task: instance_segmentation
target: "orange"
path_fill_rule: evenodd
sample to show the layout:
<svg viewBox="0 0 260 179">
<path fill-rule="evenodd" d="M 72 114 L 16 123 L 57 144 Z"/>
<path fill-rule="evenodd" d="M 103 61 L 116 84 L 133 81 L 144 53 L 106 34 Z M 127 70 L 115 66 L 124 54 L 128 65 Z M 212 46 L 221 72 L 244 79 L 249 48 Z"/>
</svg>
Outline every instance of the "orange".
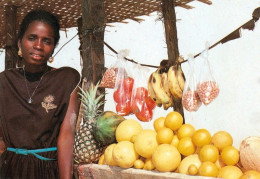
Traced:
<svg viewBox="0 0 260 179">
<path fill-rule="evenodd" d="M 113 155 L 112 154 L 114 147 L 118 144 L 114 143 L 112 144 L 111 144 L 105 149 L 104 156 L 105 164 L 113 166 L 116 166 L 117 165 L 113 158 Z"/>
<path fill-rule="evenodd" d="M 145 161 L 143 169 L 148 170 L 153 170 L 155 167 L 153 163 L 152 164 L 152 159 L 151 158 L 147 158 Z"/>
<path fill-rule="evenodd" d="M 181 155 L 177 149 L 177 148 L 169 144 L 160 144 L 155 150 L 152 156 L 152 162 L 157 170 L 161 172 L 168 172 L 173 171 L 177 168 L 181 161 Z"/>
<path fill-rule="evenodd" d="M 188 174 L 191 175 L 197 175 L 198 171 L 198 167 L 194 164 L 191 164 L 188 168 Z"/>
<path fill-rule="evenodd" d="M 132 137 L 135 135 L 136 135 L 142 131 L 143 129 L 141 125 L 138 121 L 131 119 L 127 119 L 120 123 L 116 129 L 116 134 L 115 132 L 117 142 L 124 141 L 131 141 Z"/>
<path fill-rule="evenodd" d="M 130 140 L 130 142 L 134 143 L 135 140 L 137 135 L 133 135 Z"/>
<path fill-rule="evenodd" d="M 224 131 L 219 131 L 215 133 L 212 137 L 211 142 L 221 151 L 224 147 L 228 146 L 232 146 L 233 142 L 233 138 L 232 137 L 228 132 Z"/>
<path fill-rule="evenodd" d="M 157 135 L 155 131 L 151 129 L 145 129 L 142 131 L 136 136 L 134 144 L 135 149 L 138 154 L 145 158 L 150 158 L 152 155 L 155 149 L 158 145 L 157 138 L 156 140 L 156 135 Z"/>
<path fill-rule="evenodd" d="M 213 163 L 208 161 L 207 162 L 203 162 L 200 167 L 199 170 L 199 175 L 202 176 L 215 177 L 217 176 L 219 171 L 218 170 L 217 166 Z"/>
<path fill-rule="evenodd" d="M 222 149 L 221 154 L 221 158 L 223 162 L 227 165 L 236 165 L 238 163 L 239 159 L 239 152 L 235 147 L 231 146 L 226 146 L 226 147 Z"/>
<path fill-rule="evenodd" d="M 207 144 L 209 145 L 204 145 L 200 150 L 199 155 L 200 159 L 202 162 L 209 161 L 215 163 L 217 160 L 219 156 L 219 152 L 216 146 L 215 146 L 211 144 Z"/>
<path fill-rule="evenodd" d="M 174 135 L 173 131 L 169 128 L 164 127 L 162 128 L 157 131 L 157 135 L 156 138 L 158 142 L 158 143 L 163 144 L 163 143 L 166 144 L 170 144 L 172 142 Z"/>
<path fill-rule="evenodd" d="M 139 169 L 143 169 L 144 167 L 144 163 L 141 159 L 137 159 L 134 163 L 134 168 Z"/>
<path fill-rule="evenodd" d="M 254 170 L 249 170 L 245 172 L 239 179 L 260 179 L 260 172 L 258 172 Z"/>
<path fill-rule="evenodd" d="M 179 141 L 179 140 L 177 136 L 178 135 L 174 135 L 172 141 L 171 140 L 171 145 L 175 146 L 177 149 Z"/>
<path fill-rule="evenodd" d="M 103 165 L 105 164 L 104 155 L 105 154 L 102 154 L 99 159 L 98 164 Z"/>
<path fill-rule="evenodd" d="M 166 126 L 164 126 L 165 118 L 166 117 L 160 117 L 156 119 L 155 120 L 153 124 L 155 131 L 157 131 L 162 128 Z"/>
<path fill-rule="evenodd" d="M 230 179 L 239 179 L 243 174 L 243 172 L 238 167 L 234 166 L 226 166 L 222 167 L 219 171 L 219 173 L 217 177 L 219 178 Z"/>
<path fill-rule="evenodd" d="M 166 126 L 164 127 L 167 127 L 173 130 L 174 131 L 180 128 L 183 123 L 183 118 L 181 114 L 175 111 L 171 111 L 173 112 L 168 113 L 165 119 L 164 125 Z"/>
<path fill-rule="evenodd" d="M 192 137 L 193 133 L 194 135 L 195 129 L 191 124 L 184 124 L 178 129 L 177 134 L 178 138 L 180 139 L 184 137 Z"/>
<path fill-rule="evenodd" d="M 218 168 L 219 169 L 220 169 L 225 166 L 226 166 L 224 162 L 222 160 L 220 155 L 219 154 L 217 161 L 215 163 Z"/>
<path fill-rule="evenodd" d="M 195 166 L 198 170 L 201 164 L 201 162 L 199 158 L 198 154 L 193 154 L 188 156 L 184 158 L 183 158 L 178 167 L 178 172 L 184 174 L 189 174 L 190 171 L 189 172 L 189 167 L 193 165 L 195 165 Z M 192 166 L 190 170 L 192 170 L 194 171 L 190 173 L 194 173 L 192 174 L 197 173 L 194 170 L 196 169 L 193 167 Z"/>
<path fill-rule="evenodd" d="M 196 149 L 196 147 L 193 143 L 191 137 L 185 137 L 181 139 L 180 140 L 178 145 L 178 149 L 181 154 L 185 156 L 187 156 L 195 153 Z"/>
<path fill-rule="evenodd" d="M 210 144 L 211 140 L 211 135 L 208 130 L 204 129 L 199 129 L 195 131 L 192 137 L 192 140 L 194 144 L 198 147 L 202 147 L 204 145 Z"/>
<path fill-rule="evenodd" d="M 122 141 L 118 143 L 117 144 L 114 148 L 112 152 L 113 159 L 116 163 L 119 166 L 123 168 L 131 168 L 134 164 L 134 162 L 138 159 L 139 155 L 137 153 L 134 148 L 134 144 L 129 141 Z"/>
</svg>

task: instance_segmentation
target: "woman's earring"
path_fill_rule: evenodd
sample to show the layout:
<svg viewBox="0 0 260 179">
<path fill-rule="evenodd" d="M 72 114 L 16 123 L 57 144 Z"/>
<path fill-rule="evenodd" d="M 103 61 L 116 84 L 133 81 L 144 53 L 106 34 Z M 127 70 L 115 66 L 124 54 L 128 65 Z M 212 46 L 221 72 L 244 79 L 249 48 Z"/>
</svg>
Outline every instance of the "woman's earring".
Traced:
<svg viewBox="0 0 260 179">
<path fill-rule="evenodd" d="M 50 57 L 48 61 L 50 63 L 52 63 L 54 61 L 54 57 Z"/>
<path fill-rule="evenodd" d="M 22 57 L 22 52 L 20 48 L 19 47 L 18 56 Z"/>
</svg>

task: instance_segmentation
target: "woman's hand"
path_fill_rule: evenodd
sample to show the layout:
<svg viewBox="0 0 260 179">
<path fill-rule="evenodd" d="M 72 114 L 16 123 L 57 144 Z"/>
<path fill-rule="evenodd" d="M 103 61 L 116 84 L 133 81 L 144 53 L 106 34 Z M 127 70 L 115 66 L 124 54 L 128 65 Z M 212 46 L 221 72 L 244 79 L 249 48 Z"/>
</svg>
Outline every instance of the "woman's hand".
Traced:
<svg viewBox="0 0 260 179">
<path fill-rule="evenodd" d="M 57 148 L 58 152 L 58 163 L 60 179 L 71 179 L 73 174 L 73 154 L 74 134 L 75 124 L 77 117 L 79 109 L 79 103 L 77 95 L 78 89 L 78 87 L 71 95 L 69 105 L 63 122 L 61 126 L 59 135 L 58 140 Z"/>
</svg>

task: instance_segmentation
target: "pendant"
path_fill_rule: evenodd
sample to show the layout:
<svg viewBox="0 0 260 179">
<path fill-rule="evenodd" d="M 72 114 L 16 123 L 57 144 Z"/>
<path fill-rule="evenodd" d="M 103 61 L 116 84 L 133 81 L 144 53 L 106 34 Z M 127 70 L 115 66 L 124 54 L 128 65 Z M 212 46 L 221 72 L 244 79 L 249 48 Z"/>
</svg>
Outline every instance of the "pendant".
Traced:
<svg viewBox="0 0 260 179">
<path fill-rule="evenodd" d="M 26 101 L 30 104 L 32 103 L 32 99 L 30 98 Z"/>
</svg>

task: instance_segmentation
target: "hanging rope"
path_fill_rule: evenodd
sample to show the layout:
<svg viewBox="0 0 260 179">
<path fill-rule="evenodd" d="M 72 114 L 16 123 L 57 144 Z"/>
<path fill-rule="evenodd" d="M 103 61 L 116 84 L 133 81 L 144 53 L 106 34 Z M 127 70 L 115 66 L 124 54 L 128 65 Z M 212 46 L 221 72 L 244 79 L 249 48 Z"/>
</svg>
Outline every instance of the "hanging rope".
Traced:
<svg viewBox="0 0 260 179">
<path fill-rule="evenodd" d="M 55 57 L 62 49 L 63 47 L 64 49 L 64 45 L 65 46 L 77 36 L 78 36 L 78 33 L 73 36 L 73 37 L 60 47 L 60 49 L 52 56 Z M 118 54 L 118 52 L 109 45 L 104 41 L 103 40 L 104 45 L 108 47 L 110 50 L 116 54 Z M 157 68 L 159 67 L 157 66 L 145 64 L 140 64 L 140 65 L 148 67 Z M 124 58 L 124 59 L 133 63 L 134 63 L 138 64 L 139 63 L 133 60 L 134 59 L 129 59 L 125 57 Z M 89 32 L 93 30 L 89 29 L 87 30 L 83 33 L 82 34 L 82 35 L 86 35 L 88 31 Z M 97 31 L 96 29 L 95 31 Z"/>
<path fill-rule="evenodd" d="M 63 45 L 61 47 L 53 56 L 54 57 L 60 52 L 62 48 L 75 38 L 78 34 L 78 33 L 75 35 L 68 41 Z"/>
<path fill-rule="evenodd" d="M 209 47 L 208 49 L 210 49 L 214 47 L 220 43 L 222 43 L 224 39 L 225 39 L 233 33 L 240 29 L 241 27 L 242 29 L 244 25 L 253 20 L 254 19 L 250 19 L 249 21 L 239 27 L 223 38 L 217 42 L 210 46 Z M 99 27 L 92 29 L 88 29 L 83 32 L 82 34 L 83 36 L 90 32 L 92 32 L 94 34 L 95 32 L 104 31 L 104 27 Z M 102 41 L 105 46 L 109 49 L 116 54 L 118 54 L 119 53 L 104 41 L 99 39 L 101 41 Z M 78 33 L 75 35 L 68 41 L 55 53 L 54 57 L 60 52 L 62 48 L 72 40 L 78 35 Z M 159 66 L 150 65 L 146 64 L 140 64 L 142 66 L 150 67 L 154 68 L 158 68 Z M 124 58 L 124 59 L 133 63 L 134 63 L 138 64 L 139 63 L 133 60 L 134 59 L 129 59 L 125 57 Z M 198 57 L 200 55 L 205 51 L 203 49 L 203 51 L 195 55 L 194 58 Z M 184 60 L 181 62 L 179 63 L 184 63 L 188 61 L 189 60 Z M 95 38 L 97 38 L 96 35 Z"/>
<path fill-rule="evenodd" d="M 117 54 L 119 53 L 115 50 L 104 41 L 103 40 L 104 45 L 105 45 L 112 51 L 116 54 Z M 149 65 L 145 64 L 141 64 L 139 65 L 149 67 L 158 68 L 158 66 Z M 129 59 L 125 57 L 124 58 L 124 59 L 133 63 L 139 64 L 137 62 L 131 59 Z"/>
</svg>

